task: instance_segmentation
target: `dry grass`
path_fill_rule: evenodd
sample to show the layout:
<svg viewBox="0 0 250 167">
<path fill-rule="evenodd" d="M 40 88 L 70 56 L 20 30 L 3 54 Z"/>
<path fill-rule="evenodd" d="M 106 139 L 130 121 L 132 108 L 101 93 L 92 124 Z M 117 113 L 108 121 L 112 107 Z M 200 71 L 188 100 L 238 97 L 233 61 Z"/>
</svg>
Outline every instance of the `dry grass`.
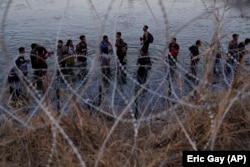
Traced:
<svg viewBox="0 0 250 167">
<path fill-rule="evenodd" d="M 152 121 L 151 124 L 142 122 L 139 128 L 138 135 L 135 140 L 133 123 L 122 123 L 121 121 L 112 134 L 111 134 L 98 164 L 99 167 L 118 166 L 181 166 L 182 158 L 181 154 L 183 150 L 193 150 L 183 130 L 178 122 L 169 123 L 162 121 Z M 65 139 L 65 138 L 53 124 L 43 126 L 48 122 L 48 118 L 43 114 L 31 120 L 30 125 L 39 127 L 34 129 L 21 128 L 10 123 L 1 127 L 0 134 L 1 138 L 0 147 L 0 166 L 44 166 L 48 165 L 55 166 L 81 166 L 72 148 Z M 100 115 L 96 117 L 90 116 L 87 111 L 77 109 L 78 112 L 74 115 L 65 116 L 58 121 L 61 126 L 79 151 L 87 166 L 94 166 L 102 145 L 107 135 L 110 131 L 115 120 L 107 119 L 103 122 L 104 117 Z M 215 139 L 214 150 L 250 150 L 250 137 L 249 133 L 250 129 L 250 117 L 249 113 L 250 109 L 249 100 L 249 96 L 236 101 L 233 105 L 221 125 Z M 196 110 L 188 107 L 178 106 L 175 111 L 183 125 L 187 133 L 195 144 L 198 150 L 209 150 L 211 147 L 211 138 L 214 129 L 212 124 L 216 125 L 217 116 L 220 114 L 220 103 L 212 108 Z M 226 93 L 218 95 L 206 95 L 206 104 L 212 104 L 217 102 L 221 102 L 220 98 L 225 97 Z M 196 99 L 190 100 L 190 104 L 204 104 L 204 100 Z M 214 119 L 210 119 L 211 115 L 214 115 Z"/>
</svg>

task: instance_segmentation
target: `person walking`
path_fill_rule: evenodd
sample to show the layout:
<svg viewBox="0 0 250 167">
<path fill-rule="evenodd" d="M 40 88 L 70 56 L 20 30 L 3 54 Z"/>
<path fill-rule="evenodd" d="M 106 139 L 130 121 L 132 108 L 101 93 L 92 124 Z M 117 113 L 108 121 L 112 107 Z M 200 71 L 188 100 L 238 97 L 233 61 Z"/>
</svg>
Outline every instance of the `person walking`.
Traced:
<svg viewBox="0 0 250 167">
<path fill-rule="evenodd" d="M 170 72 L 171 78 L 173 78 L 176 68 L 177 57 L 179 53 L 179 44 L 175 41 L 178 40 L 174 37 L 169 45 L 169 51 L 167 60 L 170 68 Z"/>
<path fill-rule="evenodd" d="M 202 44 L 200 40 L 197 40 L 195 44 L 196 45 L 193 45 L 189 47 L 190 55 L 190 69 L 192 76 L 194 82 L 196 80 L 197 72 L 197 68 L 200 58 L 198 57 L 200 53 L 199 52 L 199 46 L 200 48 Z"/>
<path fill-rule="evenodd" d="M 76 53 L 74 47 L 73 41 L 70 39 L 69 39 L 64 47 L 65 51 L 66 58 L 67 74 L 73 75 L 74 74 L 73 69 L 73 68 L 75 64 L 75 57 L 74 57 Z"/>
<path fill-rule="evenodd" d="M 56 52 L 57 50 L 57 59 L 59 66 L 60 69 L 63 73 L 64 71 L 65 70 L 60 68 L 65 68 L 66 63 L 65 60 L 64 54 L 63 41 L 62 40 L 58 40 L 57 48 Z"/>
<path fill-rule="evenodd" d="M 25 57 L 25 49 L 24 47 L 20 47 L 19 50 L 19 54 L 20 54 L 16 60 L 15 62 L 16 64 L 22 72 L 24 76 L 26 76 L 27 78 L 28 74 L 28 65 L 30 62 L 30 60 L 26 59 L 25 59 L 24 55 Z"/>
<path fill-rule="evenodd" d="M 143 33 L 144 32 L 142 37 L 140 37 L 141 44 L 143 45 L 141 49 L 146 55 L 148 52 L 150 42 L 149 37 L 148 26 L 146 25 L 144 25 L 143 29 Z"/>
<path fill-rule="evenodd" d="M 229 75 L 233 72 L 235 73 L 236 71 L 238 62 L 237 61 L 238 44 L 238 39 L 239 35 L 237 34 L 233 34 L 232 37 L 233 39 L 229 42 L 228 47 L 227 59 L 226 63 L 227 61 L 226 68 L 226 74 Z"/>
<path fill-rule="evenodd" d="M 105 54 L 107 54 L 106 59 L 107 70 L 109 74 L 111 73 L 111 69 L 110 64 L 111 58 L 112 57 L 108 56 L 113 54 L 113 47 L 111 43 L 110 44 L 109 39 L 107 35 L 104 35 L 103 38 L 102 42 L 100 44 L 100 51 L 102 56 L 103 52 Z"/>
<path fill-rule="evenodd" d="M 82 35 L 79 37 L 80 41 L 76 46 L 76 53 L 78 54 L 77 58 L 78 64 L 79 66 L 83 66 L 86 67 L 87 65 L 87 46 L 86 39 L 85 35 Z"/>
<path fill-rule="evenodd" d="M 42 90 L 44 92 L 46 91 L 48 82 L 48 74 L 47 76 L 48 65 L 46 61 L 47 58 L 51 56 L 54 52 L 53 51 L 49 51 L 43 46 L 38 46 L 37 49 L 37 57 L 35 67 L 37 74 L 38 79 L 36 83 L 37 83 L 37 88 L 38 90 Z"/>
<path fill-rule="evenodd" d="M 108 54 L 113 54 L 113 47 L 109 40 L 108 36 L 106 35 L 104 35 L 103 38 L 102 42 L 100 43 L 100 47 L 101 55 L 103 53 L 103 49 L 107 47 L 108 49 Z"/>
<path fill-rule="evenodd" d="M 134 115 L 135 113 L 135 118 L 138 119 L 139 111 L 138 112 L 139 100 L 139 96 L 146 91 L 144 89 L 142 86 L 143 84 L 145 88 L 145 84 L 147 80 L 148 71 L 150 70 L 152 65 L 151 62 L 150 57 L 146 56 L 142 49 L 140 52 L 140 56 L 139 56 L 137 61 L 137 65 L 139 65 L 139 67 L 137 71 L 137 80 L 139 84 L 139 85 L 136 86 L 134 92 L 135 90 L 135 110 Z"/>
<path fill-rule="evenodd" d="M 151 63 L 150 57 L 146 56 L 146 54 L 142 51 L 141 51 L 137 61 L 137 65 L 139 65 L 139 67 L 137 71 L 137 80 L 139 83 L 140 84 L 145 84 L 146 80 L 147 80 L 147 76 L 148 72 L 151 68 L 152 64 Z"/>
<path fill-rule="evenodd" d="M 78 64 L 77 66 L 81 68 L 79 73 L 78 74 L 78 78 L 81 80 L 83 80 L 85 77 L 87 73 L 87 55 L 88 51 L 86 39 L 85 35 L 82 35 L 79 37 L 80 41 L 76 46 L 77 60 Z"/>
<path fill-rule="evenodd" d="M 248 54 L 248 50 L 246 48 L 247 44 L 248 46 L 250 42 L 250 39 L 248 38 L 246 38 L 245 41 L 243 41 L 238 44 L 238 52 L 237 57 L 238 63 L 240 63 L 241 65 L 244 55 L 247 55 Z"/>
<path fill-rule="evenodd" d="M 116 52 L 118 60 L 119 63 L 122 64 L 124 54 L 122 50 L 122 49 L 125 45 L 125 43 L 123 39 L 121 37 L 121 32 L 117 32 L 116 35 L 116 41 L 115 45 L 117 49 Z"/>
<path fill-rule="evenodd" d="M 16 66 L 12 68 L 11 69 L 8 75 L 8 80 L 10 96 L 11 104 L 14 108 L 16 105 L 16 103 L 19 99 L 20 93 L 21 95 L 22 84 L 20 78 L 20 74 L 18 68 L 21 67 L 16 64 Z"/>
</svg>

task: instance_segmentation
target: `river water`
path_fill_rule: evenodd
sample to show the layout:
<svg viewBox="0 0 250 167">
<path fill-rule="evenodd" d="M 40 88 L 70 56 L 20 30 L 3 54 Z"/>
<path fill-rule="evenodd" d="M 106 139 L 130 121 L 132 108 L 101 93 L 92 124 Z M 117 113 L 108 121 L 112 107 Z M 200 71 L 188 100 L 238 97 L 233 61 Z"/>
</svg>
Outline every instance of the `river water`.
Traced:
<svg viewBox="0 0 250 167">
<path fill-rule="evenodd" d="M 1 29 L 1 47 L 0 54 L 1 70 L 0 79 L 6 79 L 6 75 L 13 65 L 15 57 L 18 55 L 18 48 L 22 46 L 26 48 L 26 57 L 29 58 L 30 47 L 31 43 L 38 43 L 44 45 L 50 50 L 55 50 L 57 40 L 62 39 L 65 43 L 67 39 L 73 39 L 75 46 L 79 41 L 79 36 L 83 34 L 86 36 L 89 50 L 89 69 L 95 69 L 97 64 L 91 62 L 96 56 L 96 51 L 103 35 L 108 35 L 111 42 L 114 46 L 115 40 L 115 34 L 118 30 L 122 32 L 122 37 L 128 44 L 128 79 L 127 84 L 123 85 L 124 96 L 129 100 L 135 87 L 136 61 L 140 48 L 139 38 L 143 33 L 142 29 L 145 24 L 149 26 L 149 31 L 154 35 L 154 43 L 150 45 L 149 55 L 153 61 L 153 66 L 150 81 L 151 81 L 150 90 L 161 89 L 160 84 L 164 76 L 164 65 L 163 61 L 166 56 L 164 53 L 164 49 L 174 35 L 180 46 L 180 53 L 178 59 L 181 66 L 188 71 L 189 59 L 189 54 L 188 47 L 194 44 L 197 39 L 201 39 L 203 42 L 202 50 L 207 49 L 210 43 L 217 26 L 221 26 L 220 33 L 222 45 L 222 50 L 226 51 L 226 47 L 233 33 L 240 34 L 239 41 L 243 41 L 246 37 L 250 37 L 250 24 L 249 20 L 250 16 L 250 2 L 241 3 L 232 1 L 232 6 L 225 7 L 224 1 L 218 1 L 214 6 L 213 1 L 207 0 L 146 0 L 109 0 L 105 1 L 101 0 L 24 0 L 12 1 L 4 0 L 0 3 Z M 51 71 L 56 58 L 53 56 L 47 60 L 50 66 Z M 202 77 L 202 63 L 199 67 L 198 76 Z M 220 23 L 216 22 L 215 12 L 218 17 L 219 15 Z M 93 78 L 91 85 L 98 85 Z M 0 88 L 7 88 L 3 81 Z M 87 96 L 87 98 L 93 98 L 97 92 L 92 95 Z M 95 86 L 87 89 L 96 89 L 97 86 Z M 111 85 L 110 90 L 116 89 Z M 29 74 L 32 75 L 31 69 Z M 121 97 L 121 93 L 117 98 Z"/>
</svg>

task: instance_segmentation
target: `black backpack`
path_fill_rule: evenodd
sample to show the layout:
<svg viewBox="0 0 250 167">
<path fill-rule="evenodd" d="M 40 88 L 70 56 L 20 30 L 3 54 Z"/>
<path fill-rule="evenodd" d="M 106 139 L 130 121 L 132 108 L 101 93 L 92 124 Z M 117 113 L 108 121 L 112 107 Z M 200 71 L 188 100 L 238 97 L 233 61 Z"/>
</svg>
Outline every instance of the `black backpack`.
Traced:
<svg viewBox="0 0 250 167">
<path fill-rule="evenodd" d="M 154 38 L 152 34 L 148 32 L 148 39 L 149 43 L 153 43 L 154 39 Z"/>
</svg>

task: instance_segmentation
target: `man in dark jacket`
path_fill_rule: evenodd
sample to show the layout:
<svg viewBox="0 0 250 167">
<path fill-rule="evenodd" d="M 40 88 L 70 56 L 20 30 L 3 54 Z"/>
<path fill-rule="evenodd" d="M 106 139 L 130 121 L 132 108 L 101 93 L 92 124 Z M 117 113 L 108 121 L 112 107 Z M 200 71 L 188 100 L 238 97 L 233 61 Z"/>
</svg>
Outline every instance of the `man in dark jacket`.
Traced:
<svg viewBox="0 0 250 167">
<path fill-rule="evenodd" d="M 190 67 L 191 75 L 192 73 L 193 77 L 196 77 L 197 73 L 197 71 L 196 73 L 198 63 L 200 59 L 199 59 L 198 55 L 200 54 L 199 51 L 199 47 L 201 47 L 201 41 L 199 40 L 197 40 L 195 45 L 193 45 L 189 47 L 190 55 Z"/>
</svg>

